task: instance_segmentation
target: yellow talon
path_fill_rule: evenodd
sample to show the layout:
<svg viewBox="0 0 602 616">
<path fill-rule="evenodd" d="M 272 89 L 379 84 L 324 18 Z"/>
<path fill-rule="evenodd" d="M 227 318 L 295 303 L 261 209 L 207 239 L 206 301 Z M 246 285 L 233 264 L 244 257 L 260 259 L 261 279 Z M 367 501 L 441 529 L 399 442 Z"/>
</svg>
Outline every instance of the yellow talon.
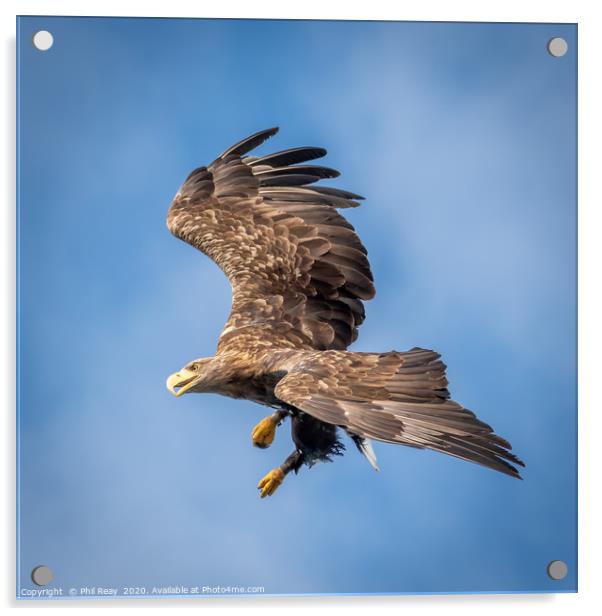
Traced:
<svg viewBox="0 0 602 616">
<path fill-rule="evenodd" d="M 257 487 L 261 490 L 260 495 L 261 498 L 272 495 L 281 484 L 283 482 L 285 475 L 281 468 L 278 467 L 272 470 L 261 479 Z"/>
<path fill-rule="evenodd" d="M 279 421 L 272 416 L 274 415 L 270 415 L 258 423 L 252 431 L 252 441 L 254 446 L 261 448 L 266 448 L 271 445 L 275 437 L 276 428 Z"/>
</svg>

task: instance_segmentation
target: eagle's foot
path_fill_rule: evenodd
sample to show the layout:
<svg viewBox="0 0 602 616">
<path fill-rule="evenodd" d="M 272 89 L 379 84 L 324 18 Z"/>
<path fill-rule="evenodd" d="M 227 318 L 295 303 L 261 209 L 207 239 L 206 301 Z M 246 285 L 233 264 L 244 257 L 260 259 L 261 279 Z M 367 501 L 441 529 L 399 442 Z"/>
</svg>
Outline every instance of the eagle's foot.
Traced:
<svg viewBox="0 0 602 616">
<path fill-rule="evenodd" d="M 255 447 L 266 448 L 271 445 L 275 437 L 277 422 L 272 415 L 270 415 L 259 422 L 254 428 L 252 432 L 252 442 Z"/>
<path fill-rule="evenodd" d="M 271 445 L 275 437 L 276 428 L 286 415 L 286 413 L 280 412 L 276 412 L 260 421 L 254 428 L 252 432 L 252 441 L 254 446 L 261 448 L 266 448 Z"/>
<path fill-rule="evenodd" d="M 260 497 L 264 498 L 273 494 L 284 480 L 285 474 L 281 468 L 277 467 L 265 475 L 260 481 L 257 486 L 260 491 Z"/>
</svg>

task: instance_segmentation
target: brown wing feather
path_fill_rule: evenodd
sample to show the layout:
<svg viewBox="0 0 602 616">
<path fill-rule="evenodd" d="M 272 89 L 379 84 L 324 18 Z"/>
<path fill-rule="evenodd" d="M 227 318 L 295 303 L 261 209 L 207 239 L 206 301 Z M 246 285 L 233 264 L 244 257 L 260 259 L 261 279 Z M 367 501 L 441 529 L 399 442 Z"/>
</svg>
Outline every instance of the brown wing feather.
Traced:
<svg viewBox="0 0 602 616">
<path fill-rule="evenodd" d="M 172 233 L 211 257 L 227 275 L 232 285 L 233 297 L 232 311 L 220 339 L 221 351 L 246 327 L 253 326 L 270 336 L 274 346 L 313 349 L 344 349 L 357 338 L 357 329 L 364 319 L 362 301 L 371 299 L 375 292 L 366 250 L 351 224 L 337 212 L 337 208 L 356 207 L 361 196 L 340 189 L 314 186 L 319 179 L 338 176 L 338 171 L 317 165 L 298 165 L 323 156 L 327 151 L 316 147 L 298 148 L 257 158 L 243 156 L 274 134 L 278 129 L 270 129 L 253 135 L 233 146 L 207 167 L 195 169 L 180 188 L 169 210 L 167 224 Z"/>
<path fill-rule="evenodd" d="M 523 462 L 510 452 L 511 445 L 493 432 L 492 428 L 459 404 L 449 399 L 445 367 L 438 354 L 427 350 L 416 349 L 405 353 L 393 352 L 380 354 L 333 351 L 303 354 L 275 389 L 276 396 L 286 403 L 304 411 L 321 420 L 345 428 L 349 433 L 386 442 L 431 449 L 477 463 L 515 477 L 520 477 L 518 471 L 511 463 L 524 466 Z"/>
</svg>

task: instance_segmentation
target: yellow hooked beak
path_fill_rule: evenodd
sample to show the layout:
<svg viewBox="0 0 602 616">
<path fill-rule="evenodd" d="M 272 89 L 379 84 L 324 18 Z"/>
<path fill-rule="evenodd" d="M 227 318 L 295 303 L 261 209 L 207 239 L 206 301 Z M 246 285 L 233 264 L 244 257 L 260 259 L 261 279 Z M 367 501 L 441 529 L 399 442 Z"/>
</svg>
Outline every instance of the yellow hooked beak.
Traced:
<svg viewBox="0 0 602 616">
<path fill-rule="evenodd" d="M 193 387 L 199 375 L 195 372 L 185 368 L 180 371 L 169 376 L 166 382 L 167 389 L 175 396 L 179 397 L 185 393 L 192 387 Z"/>
</svg>

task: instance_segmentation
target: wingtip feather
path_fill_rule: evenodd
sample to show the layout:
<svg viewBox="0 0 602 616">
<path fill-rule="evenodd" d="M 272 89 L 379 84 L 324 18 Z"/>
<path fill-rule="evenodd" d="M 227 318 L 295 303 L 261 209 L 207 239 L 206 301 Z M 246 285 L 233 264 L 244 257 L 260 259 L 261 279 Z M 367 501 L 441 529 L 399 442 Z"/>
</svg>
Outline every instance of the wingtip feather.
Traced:
<svg viewBox="0 0 602 616">
<path fill-rule="evenodd" d="M 229 148 L 218 158 L 223 159 L 231 155 L 236 155 L 241 156 L 257 147 L 266 140 L 275 135 L 279 131 L 279 127 L 275 126 L 255 133 L 238 142 Z"/>
</svg>

